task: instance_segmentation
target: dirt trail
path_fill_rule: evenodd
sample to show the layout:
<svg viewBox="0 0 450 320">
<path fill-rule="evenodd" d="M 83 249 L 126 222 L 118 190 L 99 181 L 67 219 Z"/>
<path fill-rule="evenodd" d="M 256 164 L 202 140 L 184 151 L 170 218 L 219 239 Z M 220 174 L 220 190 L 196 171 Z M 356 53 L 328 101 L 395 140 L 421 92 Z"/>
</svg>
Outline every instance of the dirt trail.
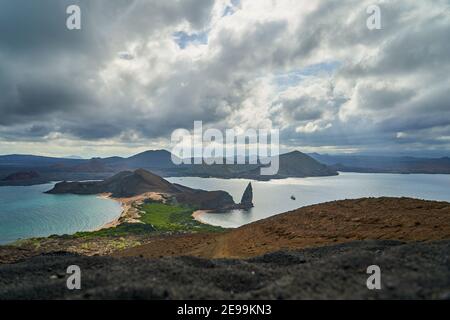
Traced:
<svg viewBox="0 0 450 320">
<path fill-rule="evenodd" d="M 225 234 L 215 237 L 213 244 L 214 244 L 211 249 L 210 252 L 205 252 L 209 257 L 214 258 L 226 258 L 231 256 L 231 251 L 228 244 L 228 234 Z"/>
<path fill-rule="evenodd" d="M 356 240 L 380 240 L 425 241 L 450 239 L 450 203 L 444 202 L 427 201 L 405 198 L 368 198 L 364 199 L 337 201 L 306 207 L 272 217 L 220 234 L 195 234 L 157 238 L 148 244 L 115 253 L 114 256 L 141 256 L 149 258 L 167 256 L 184 256 L 188 255 L 206 258 L 249 258 L 280 250 L 295 250 L 332 244 L 344 243 Z"/>
</svg>

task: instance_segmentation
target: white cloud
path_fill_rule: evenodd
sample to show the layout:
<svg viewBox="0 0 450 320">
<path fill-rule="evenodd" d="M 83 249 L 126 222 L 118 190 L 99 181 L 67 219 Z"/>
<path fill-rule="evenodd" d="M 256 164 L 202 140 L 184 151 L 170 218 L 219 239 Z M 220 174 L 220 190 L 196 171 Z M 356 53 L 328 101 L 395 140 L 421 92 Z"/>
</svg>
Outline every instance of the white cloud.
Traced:
<svg viewBox="0 0 450 320">
<path fill-rule="evenodd" d="M 50 133 L 54 137 L 47 143 L 56 147 L 58 139 L 81 145 L 89 141 L 96 144 L 115 144 L 114 151 L 129 146 L 140 148 L 157 143 L 165 147 L 172 130 L 180 127 L 191 128 L 194 120 L 202 120 L 206 126 L 247 128 L 276 126 L 282 129 L 282 142 L 288 147 L 358 150 L 425 148 L 435 143 L 448 152 L 450 146 L 445 144 L 446 128 L 450 123 L 450 109 L 448 103 L 450 57 L 448 2 L 437 0 L 425 2 L 397 1 L 379 1 L 382 11 L 382 30 L 369 31 L 366 27 L 366 7 L 374 1 L 349 0 L 336 2 L 313 0 L 243 0 L 236 6 L 229 0 L 205 1 L 155 1 L 120 2 L 109 1 L 105 10 L 100 3 L 85 3 L 89 18 L 78 36 L 56 28 L 58 19 L 46 21 L 41 30 L 53 30 L 52 37 L 24 25 L 17 25 L 15 36 L 0 35 L 0 90 L 4 93 L 0 100 L 0 110 L 4 116 L 0 121 L 0 138 L 17 141 L 16 150 L 29 148 L 25 141 L 43 141 Z M 191 41 L 183 49 L 173 40 L 175 32 L 207 35 L 207 42 Z M 16 17 L 20 12 L 39 15 L 43 12 L 7 7 L 1 12 L 18 24 Z M 413 145 L 397 133 L 411 136 L 419 130 Z M 232 14 L 224 15 L 226 7 L 233 7 Z M 284 74 L 283 85 L 277 83 Z"/>
</svg>

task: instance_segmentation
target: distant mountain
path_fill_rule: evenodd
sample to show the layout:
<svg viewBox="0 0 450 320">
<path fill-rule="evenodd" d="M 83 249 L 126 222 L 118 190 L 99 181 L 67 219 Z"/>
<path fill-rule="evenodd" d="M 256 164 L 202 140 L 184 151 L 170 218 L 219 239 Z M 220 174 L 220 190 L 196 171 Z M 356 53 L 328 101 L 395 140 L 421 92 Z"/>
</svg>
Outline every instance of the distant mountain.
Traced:
<svg viewBox="0 0 450 320">
<path fill-rule="evenodd" d="M 278 173 L 278 177 L 300 177 L 323 176 L 330 176 L 339 174 L 335 170 L 305 154 L 299 151 L 294 151 L 289 153 L 283 154 L 280 157 L 280 169 Z"/>
<path fill-rule="evenodd" d="M 317 160 L 332 167 L 338 171 L 349 172 L 385 173 L 407 173 L 446 174 L 450 174 L 450 158 L 447 157 L 431 159 L 427 158 L 405 157 L 372 156 L 364 155 L 337 155 L 319 154 L 315 153 L 310 155 Z"/>
<path fill-rule="evenodd" d="M 171 159 L 171 152 L 164 150 L 152 150 L 137 154 L 128 158 L 117 157 L 85 159 L 63 158 L 48 157 L 29 155 L 6 155 L 0 156 L 0 166 L 12 166 L 17 167 L 24 166 L 28 167 L 57 166 L 63 166 L 67 168 L 71 166 L 79 166 L 88 163 L 95 164 L 93 163 L 102 164 L 105 166 L 113 167 L 142 168 L 170 168 L 175 167 Z"/>
<path fill-rule="evenodd" d="M 173 163 L 171 152 L 164 150 L 150 150 L 127 158 L 117 157 L 85 159 L 77 159 L 55 158 L 25 155 L 0 156 L 0 173 L 6 170 L 6 174 L 16 171 L 33 169 L 38 168 L 44 179 L 50 180 L 85 180 L 103 178 L 110 176 L 118 172 L 143 168 L 161 176 L 187 176 L 229 178 L 246 178 L 260 180 L 276 179 L 290 177 L 302 177 L 336 175 L 336 171 L 318 162 L 307 155 L 297 151 L 279 156 L 279 173 L 273 176 L 261 176 L 260 171 L 263 164 L 221 164 L 209 165 L 205 163 L 201 164 L 183 164 L 178 166 Z"/>
<path fill-rule="evenodd" d="M 179 173 L 186 176 L 214 177 L 221 178 L 244 178 L 258 180 L 280 179 L 290 177 L 302 177 L 325 176 L 337 175 L 338 173 L 332 168 L 320 163 L 304 153 L 297 151 L 279 155 L 279 169 L 277 174 L 273 175 L 261 175 L 261 168 L 269 166 L 260 164 L 218 164 L 210 165 L 206 164 L 192 165 L 186 165 L 181 167 Z"/>
<path fill-rule="evenodd" d="M 66 170 L 70 172 L 86 172 L 84 173 L 91 172 L 114 172 L 114 170 L 105 163 L 105 161 L 99 158 L 96 158 L 88 160 L 81 162 L 81 163 L 74 166 L 64 167 L 63 163 L 56 166 L 61 170 Z"/>
<path fill-rule="evenodd" d="M 59 158 L 40 156 L 30 155 L 4 155 L 0 157 L 0 166 L 23 167 L 44 167 L 53 165 L 57 164 L 74 165 L 81 163 L 86 160 L 77 159 L 73 159 Z"/>
<path fill-rule="evenodd" d="M 123 161 L 130 167 L 137 167 L 142 168 L 140 167 L 157 168 L 171 168 L 175 167 L 171 159 L 172 155 L 169 151 L 165 150 L 150 150 L 137 154 L 126 159 Z"/>
<path fill-rule="evenodd" d="M 214 177 L 221 178 L 245 178 L 259 180 L 279 179 L 291 177 L 307 177 L 336 175 L 337 171 L 350 172 L 399 173 L 435 173 L 450 174 L 450 157 L 433 159 L 410 157 L 395 157 L 356 155 L 349 155 L 307 154 L 297 151 L 290 152 L 279 156 L 279 172 L 273 176 L 264 176 L 260 175 L 262 164 L 221 164 L 209 165 L 205 163 L 201 164 L 183 164 L 178 166 L 173 163 L 171 153 L 166 150 L 149 150 L 127 158 L 121 157 L 96 158 L 88 159 L 73 159 L 48 157 L 28 155 L 10 155 L 0 156 L 0 180 L 15 172 L 26 171 L 37 171 L 42 177 L 37 182 L 69 180 L 75 181 L 104 179 L 122 171 L 133 170 L 143 168 L 163 177 L 176 176 Z M 11 182 L 0 181 L 0 185 L 7 185 Z M 28 183 L 37 183 L 32 179 Z"/>
<path fill-rule="evenodd" d="M 309 156 L 299 151 L 293 151 L 279 156 L 279 169 L 277 174 L 272 176 L 262 176 L 260 173 L 262 165 L 247 172 L 240 172 L 239 177 L 258 180 L 280 179 L 292 177 L 296 177 L 301 178 L 305 177 L 328 176 L 338 175 L 337 171 L 328 166 L 321 163 Z"/>
<path fill-rule="evenodd" d="M 99 159 L 105 166 L 116 172 L 127 170 L 134 170 L 139 168 L 143 168 L 151 171 L 159 175 L 166 176 L 172 175 L 176 175 L 176 170 L 178 167 L 173 163 L 171 158 L 172 156 L 170 152 L 166 150 L 150 150 L 132 156 L 127 158 L 117 157 L 112 157 L 103 159 Z"/>
<path fill-rule="evenodd" d="M 208 191 L 193 189 L 180 185 L 171 183 L 161 177 L 143 169 L 138 169 L 134 171 L 127 171 L 121 172 L 103 181 L 75 182 L 64 182 L 58 183 L 50 190 L 46 193 L 55 194 L 64 194 L 68 193 L 85 195 L 90 194 L 110 193 L 115 197 L 130 197 L 150 192 L 165 194 L 178 203 L 189 205 L 198 209 L 213 210 L 226 210 L 239 207 L 234 202 L 232 197 L 226 191 Z"/>
<path fill-rule="evenodd" d="M 2 181 L 16 181 L 29 180 L 36 179 L 40 178 L 40 175 L 35 171 L 19 171 L 21 172 L 16 172 L 9 175 L 2 179 Z"/>
</svg>

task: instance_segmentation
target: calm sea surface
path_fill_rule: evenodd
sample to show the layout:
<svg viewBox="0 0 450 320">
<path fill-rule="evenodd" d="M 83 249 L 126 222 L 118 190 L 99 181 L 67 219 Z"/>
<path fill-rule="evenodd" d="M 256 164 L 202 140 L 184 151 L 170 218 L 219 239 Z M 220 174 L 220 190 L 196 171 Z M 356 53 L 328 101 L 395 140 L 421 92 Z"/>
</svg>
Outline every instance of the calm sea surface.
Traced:
<svg viewBox="0 0 450 320">
<path fill-rule="evenodd" d="M 33 237 L 48 236 L 54 234 L 72 234 L 79 231 L 87 231 L 95 229 L 113 220 L 119 216 L 121 212 L 121 207 L 119 203 L 113 200 L 107 199 L 102 199 L 96 196 L 60 195 L 54 195 L 44 194 L 43 192 L 51 189 L 54 184 L 46 184 L 42 185 L 21 187 L 0 187 L 0 244 L 4 244 L 10 242 L 20 239 Z"/>
<path fill-rule="evenodd" d="M 226 227 L 236 227 L 280 213 L 308 205 L 329 201 L 374 196 L 402 196 L 433 200 L 450 201 L 450 175 L 420 175 L 376 174 L 341 173 L 339 176 L 311 178 L 294 178 L 264 182 L 252 181 L 255 207 L 247 212 L 235 211 L 224 214 L 207 214 L 202 217 L 205 222 Z M 63 195 L 51 195 L 42 193 L 52 188 L 53 184 L 21 187 L 0 187 L 0 245 L 19 239 L 57 234 L 70 234 L 80 231 L 93 230 L 120 216 L 121 208 L 118 202 L 93 196 Z M 239 179 L 222 179 L 186 177 L 184 178 L 169 178 L 169 182 L 176 182 L 190 187 L 208 190 L 225 190 L 233 196 L 238 203 L 249 180 Z M 297 200 L 291 200 L 292 194 Z"/>
<path fill-rule="evenodd" d="M 305 178 L 293 178 L 266 182 L 252 181 L 255 207 L 248 212 L 235 211 L 224 214 L 205 214 L 202 218 L 205 222 L 215 225 L 226 227 L 236 227 L 280 213 L 292 210 L 303 206 L 335 200 L 350 199 L 365 197 L 377 197 L 381 196 L 408 197 L 432 200 L 450 201 L 450 175 L 439 175 L 417 174 L 410 175 L 392 174 L 376 174 L 340 173 L 340 176 Z M 199 188 L 207 190 L 223 190 L 229 192 L 238 203 L 249 181 L 250 180 L 238 179 L 226 180 L 222 179 L 185 177 L 186 178 L 171 178 L 167 180 L 195 188 Z M 291 199 L 291 195 L 295 197 L 295 201 Z"/>
</svg>

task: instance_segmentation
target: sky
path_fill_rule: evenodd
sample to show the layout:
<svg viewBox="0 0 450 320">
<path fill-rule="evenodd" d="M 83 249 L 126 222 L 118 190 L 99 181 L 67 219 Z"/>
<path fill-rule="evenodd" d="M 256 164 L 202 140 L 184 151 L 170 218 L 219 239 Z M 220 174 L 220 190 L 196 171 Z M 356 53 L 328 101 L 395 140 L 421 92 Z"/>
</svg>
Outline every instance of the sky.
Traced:
<svg viewBox="0 0 450 320">
<path fill-rule="evenodd" d="M 305 152 L 450 156 L 450 2 L 446 0 L 411 1 L 343 0 L 339 1 L 299 0 L 98 0 L 94 1 L 60 0 L 0 0 L 0 154 L 36 154 L 54 156 L 127 156 L 149 149 L 171 148 L 170 135 L 177 128 L 192 130 L 194 121 L 202 121 L 205 128 L 245 130 L 251 128 L 280 129 L 281 150 L 287 151 L 297 149 Z M 68 30 L 66 8 L 74 3 L 81 8 L 81 30 Z M 375 3 L 381 10 L 381 29 L 369 30 L 367 8 Z"/>
</svg>

